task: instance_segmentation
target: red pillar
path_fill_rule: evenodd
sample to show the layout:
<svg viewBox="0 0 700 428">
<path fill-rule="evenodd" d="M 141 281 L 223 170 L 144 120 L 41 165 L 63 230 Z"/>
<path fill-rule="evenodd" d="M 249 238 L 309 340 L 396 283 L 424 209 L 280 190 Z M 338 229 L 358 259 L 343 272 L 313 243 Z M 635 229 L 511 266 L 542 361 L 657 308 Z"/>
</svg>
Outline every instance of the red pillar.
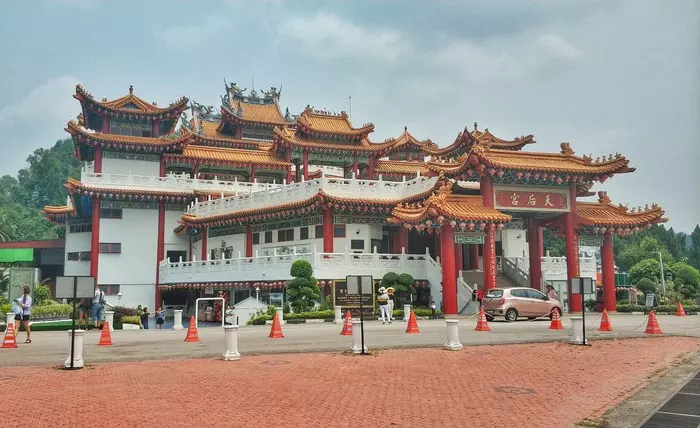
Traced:
<svg viewBox="0 0 700 428">
<path fill-rule="evenodd" d="M 457 290 L 456 281 L 457 273 L 455 267 L 455 261 L 454 230 L 448 223 L 441 226 L 440 242 L 441 250 L 442 277 L 443 311 L 445 315 L 457 315 Z"/>
<path fill-rule="evenodd" d="M 109 116 L 103 116 L 102 119 L 102 133 L 106 134 L 110 133 L 110 125 Z"/>
<path fill-rule="evenodd" d="M 612 233 L 605 233 L 604 238 L 603 245 L 601 249 L 601 262 L 603 287 L 604 307 L 609 312 L 616 312 L 616 299 L 615 284 L 614 267 L 613 244 Z"/>
<path fill-rule="evenodd" d="M 99 146 L 95 146 L 94 149 L 94 172 L 97 173 L 101 173 L 102 171 L 102 148 Z"/>
<path fill-rule="evenodd" d="M 375 158 L 371 155 L 370 154 L 369 160 L 368 175 L 368 179 L 370 180 L 374 180 L 375 178 Z"/>
<path fill-rule="evenodd" d="M 538 249 L 540 258 L 544 257 L 544 247 L 543 243 L 544 243 L 543 233 L 543 229 L 542 227 L 538 227 L 538 239 L 539 247 Z"/>
<path fill-rule="evenodd" d="M 334 242 L 333 244 L 334 234 L 333 219 L 332 212 L 330 208 L 325 208 L 323 211 L 323 253 L 334 253 Z"/>
<path fill-rule="evenodd" d="M 286 179 L 287 184 L 291 183 L 292 181 L 292 175 L 291 154 L 291 149 L 288 148 L 285 153 L 285 161 L 291 164 L 288 166 Z"/>
<path fill-rule="evenodd" d="M 256 169 L 254 165 L 251 165 L 250 181 L 251 183 L 255 181 L 255 175 Z"/>
<path fill-rule="evenodd" d="M 203 260 L 207 260 L 209 259 L 208 254 L 207 242 L 208 234 L 208 230 L 207 226 L 202 228 L 201 250 L 201 259 Z"/>
<path fill-rule="evenodd" d="M 157 309 L 162 306 L 162 300 L 159 279 L 159 273 L 160 263 L 164 258 L 164 239 L 165 217 L 165 201 L 160 201 L 158 205 L 157 253 L 156 273 L 155 288 L 155 304 L 154 308 Z M 161 165 L 165 165 L 162 162 Z"/>
<path fill-rule="evenodd" d="M 396 251 L 394 252 L 399 253 L 401 253 L 402 249 L 402 247 L 407 254 L 408 252 L 408 231 L 405 227 L 401 226 L 399 226 L 397 231 L 398 237 L 398 247 Z"/>
<path fill-rule="evenodd" d="M 570 183 L 570 196 L 571 204 L 570 211 L 565 214 L 566 257 L 567 267 L 568 296 L 569 298 L 569 311 L 572 313 L 582 312 L 581 294 L 572 294 L 571 283 L 571 278 L 580 276 L 578 252 L 578 239 L 575 228 L 575 222 L 574 215 L 576 207 L 576 191 L 575 182 Z"/>
<path fill-rule="evenodd" d="M 98 284 L 98 268 L 100 240 L 99 236 L 100 226 L 100 199 L 94 198 L 92 201 L 92 215 L 91 238 L 91 248 L 90 271 L 90 276 L 95 277 L 95 283 Z"/>
<path fill-rule="evenodd" d="M 436 258 L 441 256 L 442 252 L 441 249 L 441 245 L 440 238 L 437 233 L 437 229 L 433 229 L 433 233 L 432 236 L 435 250 L 435 254 Z"/>
<path fill-rule="evenodd" d="M 497 286 L 497 275 L 496 256 L 495 245 L 496 239 L 495 228 L 495 224 L 487 224 L 485 232 L 485 238 L 483 248 L 483 262 L 484 284 L 484 288 L 488 290 Z"/>
<path fill-rule="evenodd" d="M 195 162 L 193 166 L 193 177 L 194 179 L 198 178 L 199 172 L 199 162 Z"/>
<path fill-rule="evenodd" d="M 159 176 L 161 177 L 165 177 L 166 173 L 166 165 L 164 156 L 162 156 L 160 162 Z"/>
<path fill-rule="evenodd" d="M 358 159 L 358 154 L 356 153 L 354 153 L 353 159 L 353 163 L 352 170 L 354 173 L 356 178 L 359 178 Z"/>
<path fill-rule="evenodd" d="M 455 244 L 455 268 L 457 272 L 463 270 L 463 244 Z"/>
<path fill-rule="evenodd" d="M 485 175 L 481 177 L 480 188 L 480 193 L 483 199 L 483 205 L 486 207 L 493 208 L 494 206 L 493 178 L 489 175 Z"/>
<path fill-rule="evenodd" d="M 252 226 L 248 225 L 246 225 L 245 230 L 245 257 L 253 257 L 253 239 Z"/>
<path fill-rule="evenodd" d="M 308 172 L 308 150 L 304 148 L 303 153 L 303 177 L 304 181 L 308 181 L 309 177 Z"/>
<path fill-rule="evenodd" d="M 160 133 L 160 127 L 159 129 L 160 121 L 157 119 L 156 119 L 152 121 L 152 137 L 158 137 Z"/>
<path fill-rule="evenodd" d="M 541 280 L 542 276 L 541 261 L 541 257 L 539 257 L 540 242 L 539 241 L 540 234 L 539 232 L 540 228 L 532 219 L 528 227 L 529 250 L 529 267 L 530 287 L 541 290 Z"/>
<path fill-rule="evenodd" d="M 473 270 L 478 270 L 479 268 L 479 244 L 471 244 L 470 247 L 470 269 Z"/>
</svg>

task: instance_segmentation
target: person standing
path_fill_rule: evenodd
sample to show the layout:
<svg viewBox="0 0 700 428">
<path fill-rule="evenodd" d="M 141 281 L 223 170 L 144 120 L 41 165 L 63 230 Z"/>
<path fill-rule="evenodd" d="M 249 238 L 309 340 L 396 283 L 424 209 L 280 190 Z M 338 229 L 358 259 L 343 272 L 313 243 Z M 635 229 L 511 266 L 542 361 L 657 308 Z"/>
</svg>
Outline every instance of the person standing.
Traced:
<svg viewBox="0 0 700 428">
<path fill-rule="evenodd" d="M 93 300 L 93 305 L 92 314 L 94 325 L 96 330 L 100 328 L 100 323 L 102 316 L 102 312 L 103 306 L 105 302 L 105 296 L 104 292 L 100 288 L 98 284 L 95 289 L 95 292 Z"/>
<path fill-rule="evenodd" d="M 87 330 L 89 325 L 89 320 L 90 316 L 89 312 L 90 308 L 90 299 L 82 299 L 79 304 L 79 314 L 78 329 L 82 329 L 81 328 L 82 323 L 84 319 L 85 326 L 85 330 Z"/>
<path fill-rule="evenodd" d="M 149 329 L 149 322 L 148 318 L 150 314 L 148 311 L 147 307 L 144 307 L 142 313 L 140 317 L 142 326 L 143 326 L 143 329 Z"/>
<path fill-rule="evenodd" d="M 387 291 L 385 287 L 382 287 L 378 290 L 380 294 L 377 299 L 380 308 L 380 312 L 382 321 L 382 324 L 385 324 L 387 320 L 391 325 L 391 319 L 388 312 L 388 305 L 389 297 Z"/>
<path fill-rule="evenodd" d="M 393 287 L 389 287 L 388 289 L 387 287 L 388 303 L 388 309 L 389 321 L 390 323 L 393 319 L 394 301 L 394 294 L 395 290 Z"/>
<path fill-rule="evenodd" d="M 557 296 L 552 285 L 550 284 L 549 283 L 546 287 L 546 295 L 551 299 L 557 300 Z"/>
<path fill-rule="evenodd" d="M 435 319 L 436 317 L 436 304 L 432 296 L 430 296 L 429 299 L 429 305 L 431 312 L 431 318 Z"/>
<path fill-rule="evenodd" d="M 164 323 L 164 312 L 161 306 L 155 313 L 156 323 L 156 328 L 159 329 L 163 329 Z"/>
<path fill-rule="evenodd" d="M 27 337 L 24 343 L 31 343 L 30 334 L 31 336 L 30 321 L 30 315 L 32 303 L 32 299 L 30 295 L 30 290 L 29 286 L 23 286 L 22 288 L 23 296 L 15 300 L 21 309 L 21 313 L 15 315 L 15 334 L 18 335 L 19 331 L 20 323 L 24 326 Z"/>
</svg>

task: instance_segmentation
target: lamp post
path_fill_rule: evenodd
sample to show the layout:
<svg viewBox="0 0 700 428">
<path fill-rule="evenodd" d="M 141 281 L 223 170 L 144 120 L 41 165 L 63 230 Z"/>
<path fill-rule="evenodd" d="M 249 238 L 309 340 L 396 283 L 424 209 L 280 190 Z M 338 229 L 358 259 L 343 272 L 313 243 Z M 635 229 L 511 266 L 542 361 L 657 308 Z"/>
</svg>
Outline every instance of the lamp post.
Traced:
<svg viewBox="0 0 700 428">
<path fill-rule="evenodd" d="M 259 286 L 256 286 L 255 293 L 256 291 L 256 311 L 259 310 L 259 296 L 260 290 Z"/>
<path fill-rule="evenodd" d="M 662 258 L 662 254 L 660 251 L 656 251 L 652 253 L 654 253 L 658 254 L 660 263 L 661 275 L 662 290 L 665 297 L 666 292 L 665 283 L 664 267 Z"/>
</svg>

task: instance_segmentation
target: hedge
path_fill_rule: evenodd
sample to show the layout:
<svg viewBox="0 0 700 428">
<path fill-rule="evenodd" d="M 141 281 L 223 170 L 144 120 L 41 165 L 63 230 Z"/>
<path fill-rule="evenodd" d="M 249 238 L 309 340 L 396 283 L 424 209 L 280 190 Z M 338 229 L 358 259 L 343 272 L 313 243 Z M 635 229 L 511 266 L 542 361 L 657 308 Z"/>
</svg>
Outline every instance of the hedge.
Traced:
<svg viewBox="0 0 700 428">
<path fill-rule="evenodd" d="M 319 311 L 313 311 L 298 313 L 292 313 L 283 315 L 285 320 L 323 319 L 334 319 L 334 310 L 321 310 Z M 247 325 L 262 325 L 273 319 L 274 315 L 268 314 L 253 317 L 253 318 L 246 322 Z M 417 308 L 414 311 L 416 316 L 423 317 L 427 317 L 431 316 L 431 309 Z M 393 311 L 394 318 L 403 318 L 403 310 L 397 309 Z M 442 315 L 440 311 L 436 310 L 434 315 L 438 316 Z M 375 312 L 374 315 L 379 316 L 379 312 Z"/>
<path fill-rule="evenodd" d="M 641 312 L 645 313 L 645 314 L 649 312 L 649 308 L 641 305 L 634 305 L 618 304 L 617 307 L 617 311 L 622 313 L 637 312 Z M 661 305 L 654 308 L 655 313 L 676 313 L 676 305 Z M 683 306 L 686 312 L 700 312 L 700 306 L 696 305 Z"/>
<path fill-rule="evenodd" d="M 129 324 L 140 325 L 140 317 L 136 315 L 132 315 L 134 316 L 122 316 L 120 320 L 122 324 Z"/>
</svg>

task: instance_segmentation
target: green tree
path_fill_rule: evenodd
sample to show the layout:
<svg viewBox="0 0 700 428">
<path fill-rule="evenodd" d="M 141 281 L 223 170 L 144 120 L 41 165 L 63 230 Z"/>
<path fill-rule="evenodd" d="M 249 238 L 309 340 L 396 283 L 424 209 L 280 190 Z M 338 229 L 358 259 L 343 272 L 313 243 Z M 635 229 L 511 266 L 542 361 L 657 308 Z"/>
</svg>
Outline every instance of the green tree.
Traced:
<svg viewBox="0 0 700 428">
<path fill-rule="evenodd" d="M 318 285 L 318 281 L 312 276 L 313 272 L 313 268 L 309 262 L 305 260 L 297 260 L 291 265 L 290 274 L 294 279 L 289 282 L 287 286 L 287 295 L 291 306 L 296 313 L 304 312 L 310 309 L 315 305 L 315 301 L 320 298 L 320 291 Z"/>
<path fill-rule="evenodd" d="M 381 281 L 381 285 L 384 287 L 395 287 L 397 283 L 397 280 L 399 275 L 397 273 L 393 272 L 387 272 L 383 277 Z"/>
<path fill-rule="evenodd" d="M 632 242 L 631 244 L 622 248 L 618 256 L 616 261 L 619 267 L 623 271 L 631 271 L 632 267 L 641 261 L 649 258 L 658 257 L 655 253 L 661 251 L 664 264 L 669 265 L 673 264 L 673 257 L 664 244 L 654 237 L 645 237 L 640 240 Z"/>
<path fill-rule="evenodd" d="M 628 274 L 629 274 L 629 278 L 632 284 L 636 284 L 643 278 L 649 279 L 659 283 L 660 279 L 660 265 L 658 260 L 649 258 L 640 261 L 630 268 Z"/>
<path fill-rule="evenodd" d="M 41 305 L 45 302 L 50 302 L 51 297 L 50 288 L 43 283 L 39 283 L 34 288 L 34 301 L 37 305 Z"/>
<path fill-rule="evenodd" d="M 651 280 L 647 278 L 641 278 L 635 285 L 637 289 L 645 294 L 645 295 L 649 293 L 657 293 L 658 291 L 656 284 Z"/>
<path fill-rule="evenodd" d="M 565 239 L 562 237 L 555 238 L 552 232 L 548 229 L 543 229 L 543 247 L 546 255 L 549 250 L 549 255 L 553 257 L 561 257 L 565 255 L 566 250 L 566 246 Z"/>
</svg>

